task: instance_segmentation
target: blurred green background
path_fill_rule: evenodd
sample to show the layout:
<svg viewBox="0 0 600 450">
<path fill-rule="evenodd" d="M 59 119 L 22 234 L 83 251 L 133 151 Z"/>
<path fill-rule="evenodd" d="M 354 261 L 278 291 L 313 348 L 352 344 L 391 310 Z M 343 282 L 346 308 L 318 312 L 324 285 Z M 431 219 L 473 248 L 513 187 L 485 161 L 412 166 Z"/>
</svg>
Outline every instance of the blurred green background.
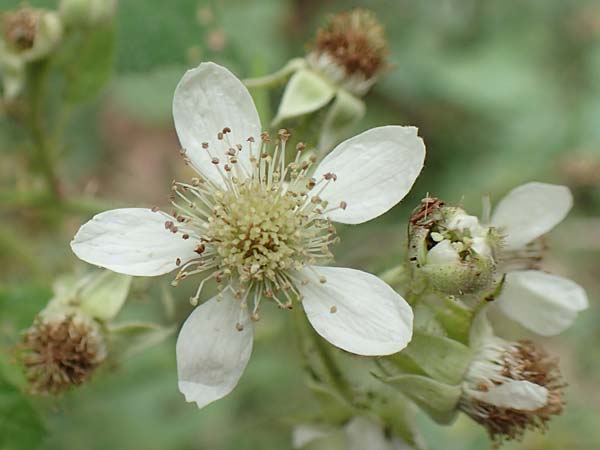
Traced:
<svg viewBox="0 0 600 450">
<path fill-rule="evenodd" d="M 66 133 L 60 174 L 73 191 L 97 196 L 113 206 L 148 206 L 165 203 L 170 179 L 186 176 L 171 119 L 171 95 L 184 70 L 208 59 L 227 66 L 240 77 L 260 76 L 281 68 L 291 57 L 302 56 L 315 30 L 328 14 L 358 6 L 374 10 L 385 25 L 390 45 L 390 70 L 366 97 L 367 114 L 355 131 L 383 124 L 417 125 L 428 149 L 426 168 L 409 196 L 392 212 L 362 227 L 345 227 L 336 254 L 338 263 L 377 272 L 395 263 L 404 251 L 407 212 L 428 193 L 466 206 L 478 215 L 481 195 L 488 192 L 495 201 L 515 185 L 534 180 L 567 184 L 577 197 L 575 211 L 551 236 L 552 250 L 545 264 L 560 274 L 571 277 L 587 289 L 591 306 L 566 334 L 542 342 L 550 352 L 559 355 L 568 384 L 566 413 L 551 422 L 546 435 L 531 433 L 524 442 L 506 445 L 506 449 L 551 450 L 600 449 L 600 304 L 600 98 L 600 3 L 596 0 L 463 0 L 327 1 L 301 0 L 207 1 L 122 0 L 117 8 L 114 74 L 101 95 L 73 115 Z M 25 404 L 10 414 L 23 414 L 28 443 L 21 448 L 56 450 L 82 449 L 141 450 L 257 450 L 290 448 L 291 417 L 304 410 L 307 396 L 300 365 L 291 350 L 293 343 L 288 318 L 280 312 L 261 320 L 254 355 L 235 393 L 201 411 L 185 402 L 177 387 L 173 338 L 97 375 L 91 383 L 59 399 L 31 399 L 42 423 L 33 423 Z M 60 223 L 53 212 L 31 205 L 3 201 L 0 205 L 0 369 L 14 373 L 10 349 L 51 295 L 52 278 L 79 265 L 67 244 L 75 231 L 90 215 L 74 213 Z M 483 430 L 465 418 L 444 429 L 422 416 L 418 417 L 423 435 L 431 450 L 484 450 L 492 447 Z M 0 189 L 7 191 L 30 181 L 22 175 L 24 155 L 21 133 L 4 114 L 0 118 Z M 150 295 L 141 295 L 145 281 L 139 281 L 122 318 L 144 318 L 167 322 L 159 281 L 150 285 Z M 271 119 L 279 97 L 257 90 L 256 97 L 264 123 Z M 172 290 L 181 319 L 190 311 L 185 286 Z M 496 326 L 505 336 L 522 337 L 527 333 L 499 317 Z M 0 0 L 0 11 L 19 6 L 19 1 Z M 56 1 L 31 1 L 30 5 L 55 8 Z"/>
</svg>

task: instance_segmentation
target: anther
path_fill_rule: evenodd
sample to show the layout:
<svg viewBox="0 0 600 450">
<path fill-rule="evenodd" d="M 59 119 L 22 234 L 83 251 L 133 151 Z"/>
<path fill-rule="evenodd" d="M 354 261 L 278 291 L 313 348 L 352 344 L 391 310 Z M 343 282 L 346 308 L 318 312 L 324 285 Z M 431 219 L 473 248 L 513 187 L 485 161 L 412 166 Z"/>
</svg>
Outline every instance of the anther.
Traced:
<svg viewBox="0 0 600 450">
<path fill-rule="evenodd" d="M 151 211 L 154 212 L 158 212 L 159 210 L 160 209 L 156 206 L 152 207 Z"/>
<path fill-rule="evenodd" d="M 231 129 L 228 127 L 224 127 L 222 131 L 223 134 L 226 134 L 231 132 Z"/>
<path fill-rule="evenodd" d="M 343 210 L 345 210 L 347 207 L 347 202 L 343 201 L 341 201 L 339 205 L 339 207 Z"/>
<path fill-rule="evenodd" d="M 219 163 L 219 158 L 215 157 L 213 157 L 211 161 L 213 164 L 218 165 Z"/>
<path fill-rule="evenodd" d="M 319 277 L 319 281 L 321 284 L 325 284 L 327 281 L 326 277 L 325 276 L 321 276 Z"/>
<path fill-rule="evenodd" d="M 236 323 L 235 328 L 236 326 L 236 330 L 240 332 L 244 330 L 244 326 L 240 323 L 238 323 L 240 322 Z"/>
<path fill-rule="evenodd" d="M 335 306 L 331 306 L 330 310 L 330 314 L 331 313 L 333 314 L 337 312 L 337 307 Z"/>
<path fill-rule="evenodd" d="M 217 136 L 218 140 L 223 140 L 223 136 L 224 136 L 222 132 L 217 133 Z"/>
<path fill-rule="evenodd" d="M 208 142 L 203 142 L 202 144 L 202 148 L 204 149 L 208 149 L 209 147 L 209 146 Z"/>
<path fill-rule="evenodd" d="M 303 142 L 299 142 L 296 146 L 296 150 L 299 152 L 301 152 L 305 150 L 306 146 Z"/>
</svg>

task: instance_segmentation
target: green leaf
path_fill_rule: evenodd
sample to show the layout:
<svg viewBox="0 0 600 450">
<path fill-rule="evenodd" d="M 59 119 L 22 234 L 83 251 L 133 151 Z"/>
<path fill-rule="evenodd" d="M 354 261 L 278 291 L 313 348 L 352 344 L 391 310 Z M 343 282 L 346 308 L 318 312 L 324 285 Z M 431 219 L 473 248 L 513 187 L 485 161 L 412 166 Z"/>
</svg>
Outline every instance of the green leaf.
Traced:
<svg viewBox="0 0 600 450">
<path fill-rule="evenodd" d="M 66 84 L 64 94 L 65 99 L 70 102 L 77 103 L 83 102 L 91 99 L 98 95 L 107 82 L 112 72 L 115 53 L 115 27 L 109 24 L 74 35 L 75 42 L 69 48 L 70 53 L 67 59 L 66 74 Z"/>
<path fill-rule="evenodd" d="M 462 392 L 460 386 L 451 386 L 429 378 L 417 375 L 401 375 L 390 377 L 382 377 L 372 374 L 382 381 L 396 388 L 413 401 L 433 418 L 432 419 L 441 424 L 448 424 L 454 419 L 457 413 L 457 407 Z"/>
<path fill-rule="evenodd" d="M 460 383 L 471 361 L 472 357 L 471 351 L 467 346 L 446 337 L 430 335 L 416 332 L 409 346 L 402 352 L 412 359 L 421 369 L 434 379 L 445 383 L 454 385 Z"/>
<path fill-rule="evenodd" d="M 13 385 L 6 380 L 0 372 L 0 449 L 5 450 L 33 450 L 39 447 L 46 433 L 45 428 L 40 418 L 23 393 Z"/>
<path fill-rule="evenodd" d="M 312 71 L 304 69 L 298 71 L 290 78 L 283 95 L 274 123 L 277 124 L 283 120 L 311 113 L 316 111 L 324 106 L 331 101 L 335 93 L 335 89 L 325 80 L 320 76 Z"/>
</svg>

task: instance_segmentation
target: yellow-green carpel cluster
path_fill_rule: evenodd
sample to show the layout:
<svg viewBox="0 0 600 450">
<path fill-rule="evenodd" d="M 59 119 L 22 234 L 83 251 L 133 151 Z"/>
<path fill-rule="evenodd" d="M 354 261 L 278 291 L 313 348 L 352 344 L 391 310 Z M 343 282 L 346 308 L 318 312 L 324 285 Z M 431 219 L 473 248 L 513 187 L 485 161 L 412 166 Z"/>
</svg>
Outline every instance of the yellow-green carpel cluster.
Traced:
<svg viewBox="0 0 600 450">
<path fill-rule="evenodd" d="M 226 128 L 218 134 L 218 139 L 225 147 L 225 161 L 219 160 L 206 142 L 202 146 L 222 178 L 223 184 L 201 176 L 188 184 L 177 182 L 173 184 L 173 204 L 176 208 L 176 223 L 169 219 L 164 226 L 175 233 L 181 233 L 183 239 L 192 239 L 198 243 L 195 251 L 198 256 L 182 265 L 174 283 L 195 274 L 205 273 L 196 293 L 191 300 L 196 305 L 205 282 L 214 279 L 220 292 L 231 291 L 243 304 L 251 300 L 253 305 L 252 318 L 257 319 L 261 298 L 273 299 L 280 307 L 291 308 L 294 300 L 301 298 L 297 285 L 306 282 L 302 269 L 329 261 L 333 256 L 328 247 L 338 240 L 333 225 L 326 215 L 331 211 L 346 206 L 344 202 L 338 205 L 330 205 L 319 196 L 328 184 L 337 178 L 329 172 L 318 180 L 310 177 L 309 172 L 315 162 L 314 158 L 302 159 L 304 145 L 298 143 L 293 161 L 286 163 L 286 143 L 291 135 L 282 129 L 273 145 L 268 134 L 262 133 L 259 143 L 251 136 L 244 145 L 231 146 L 226 137 L 230 130 Z M 243 150 L 250 153 L 244 164 L 239 162 L 239 155 Z"/>
</svg>

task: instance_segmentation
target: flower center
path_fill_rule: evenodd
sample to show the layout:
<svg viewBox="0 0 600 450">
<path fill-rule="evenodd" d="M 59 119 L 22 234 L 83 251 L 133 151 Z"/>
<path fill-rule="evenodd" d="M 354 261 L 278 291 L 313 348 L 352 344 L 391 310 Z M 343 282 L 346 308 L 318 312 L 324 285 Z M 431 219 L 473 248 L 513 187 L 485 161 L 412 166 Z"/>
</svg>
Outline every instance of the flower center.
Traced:
<svg viewBox="0 0 600 450">
<path fill-rule="evenodd" d="M 333 256 L 328 247 L 337 240 L 333 225 L 326 214 L 335 209 L 347 207 L 345 203 L 331 207 L 320 196 L 328 184 L 336 179 L 335 174 L 327 173 L 319 180 L 308 176 L 316 158 L 303 159 L 304 144 L 297 144 L 295 159 L 286 162 L 286 144 L 290 136 L 287 131 L 281 129 L 274 144 L 266 133 L 262 133 L 260 146 L 253 138 L 248 138 L 245 145 L 231 145 L 227 138 L 230 129 L 226 128 L 217 135 L 224 147 L 217 153 L 206 143 L 202 144 L 223 180 L 223 185 L 203 176 L 193 179 L 191 184 L 176 182 L 172 186 L 177 225 L 170 219 L 165 224 L 165 228 L 195 243 L 198 256 L 182 266 L 173 284 L 193 274 L 206 273 L 191 301 L 196 305 L 206 280 L 215 280 L 220 293 L 229 291 L 244 304 L 250 299 L 254 300 L 253 318 L 258 318 L 258 306 L 262 297 L 273 299 L 280 307 L 291 308 L 293 299 L 300 299 L 299 286 L 307 281 L 301 270 L 331 260 Z M 243 151 L 249 152 L 249 165 L 240 163 L 239 153 Z M 214 154 L 225 155 L 222 160 Z"/>
</svg>

